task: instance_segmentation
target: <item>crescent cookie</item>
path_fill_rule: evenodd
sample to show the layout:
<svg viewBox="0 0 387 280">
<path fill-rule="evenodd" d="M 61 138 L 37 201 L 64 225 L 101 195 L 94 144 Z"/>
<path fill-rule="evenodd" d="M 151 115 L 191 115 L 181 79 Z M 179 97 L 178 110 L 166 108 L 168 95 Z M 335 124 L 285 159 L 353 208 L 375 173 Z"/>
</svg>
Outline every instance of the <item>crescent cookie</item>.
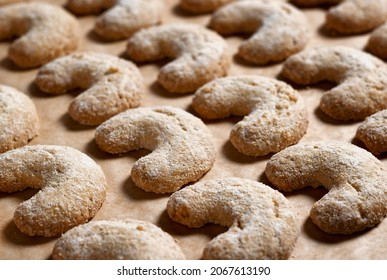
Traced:
<svg viewBox="0 0 387 280">
<path fill-rule="evenodd" d="M 381 0 L 371 1 L 369 0 L 292 0 L 291 2 L 299 6 L 314 6 L 322 4 L 339 4 L 329 9 L 326 16 L 325 27 L 328 30 L 342 34 L 355 34 L 367 32 L 372 30 L 384 22 L 387 18 L 387 0 Z"/>
<path fill-rule="evenodd" d="M 95 1 L 83 0 L 68 0 L 66 5 L 69 10 L 75 14 L 85 14 L 98 13 L 104 10 L 108 10 L 97 18 L 94 28 L 94 32 L 102 38 L 108 40 L 118 40 L 128 38 L 134 33 L 142 28 L 158 24 L 161 20 L 164 7 L 163 1 L 157 0 L 99 0 Z"/>
<path fill-rule="evenodd" d="M 9 39 L 15 36 L 21 36 L 11 44 L 8 53 L 8 57 L 18 66 L 22 68 L 28 68 L 37 67 L 42 65 L 57 57 L 67 54 L 77 49 L 80 41 L 80 29 L 78 21 L 70 14 L 61 7 L 45 3 L 18 3 L 0 7 L 0 40 Z"/>
<path fill-rule="evenodd" d="M 158 193 L 170 193 L 176 191 L 186 184 L 197 180 L 210 170 L 214 163 L 216 155 L 214 143 L 211 133 L 202 121 L 184 110 L 168 106 L 150 107 L 131 109 L 114 117 L 97 127 L 95 135 L 96 142 L 101 150 L 114 154 L 123 153 L 144 148 L 153 152 L 136 161 L 131 171 L 131 177 L 135 184 L 146 191 Z"/>
<path fill-rule="evenodd" d="M 362 123 L 359 126 L 356 133 L 356 137 L 363 142 L 369 151 L 376 155 L 378 155 L 387 151 L 387 108 L 370 116 L 366 118 L 366 120 Z"/>
<path fill-rule="evenodd" d="M 57 95 L 65 93 L 71 90 L 79 88 L 85 91 L 73 100 L 69 106 L 68 112 L 73 119 L 82 124 L 89 125 L 97 125 L 113 116 L 130 108 L 139 107 L 144 88 L 143 78 L 136 65 L 129 61 L 107 54 L 92 52 L 80 52 L 59 58 L 41 67 L 36 77 L 35 82 L 39 89 L 49 94 Z"/>
<path fill-rule="evenodd" d="M 58 236 L 73 227 L 86 222 L 94 216 L 104 202 L 106 194 L 106 180 L 102 169 L 89 157 L 83 153 L 70 147 L 48 145 L 24 146 L 0 155 L 0 191 L 9 193 L 23 190 L 27 188 L 40 189 L 38 193 L 29 199 L 21 203 L 16 209 L 14 216 L 14 222 L 20 231 L 30 236 L 38 236 L 51 237 Z"/>
<path fill-rule="evenodd" d="M 304 14 L 292 5 L 278 1 L 257 0 L 251 1 L 238 1 L 219 8 L 212 16 L 208 26 L 223 35 L 230 35 L 238 33 L 254 34 L 241 44 L 238 51 L 238 55 L 247 61 L 261 65 L 282 61 L 292 54 L 298 52 L 304 48 L 310 39 L 310 31 L 308 27 L 308 22 Z"/>
<path fill-rule="evenodd" d="M 237 76 L 221 78 L 213 81 L 205 85 L 197 90 L 192 102 L 193 107 L 200 117 L 210 119 L 217 119 L 229 117 L 230 115 L 245 116 L 242 121 L 238 122 L 233 128 L 230 134 L 230 140 L 237 150 L 244 154 L 252 156 L 261 156 L 277 152 L 290 145 L 297 143 L 306 132 L 308 124 L 308 116 L 305 104 L 302 97 L 290 86 L 280 81 L 271 78 L 243 75 L 245 76 Z"/>
<path fill-rule="evenodd" d="M 192 92 L 204 84 L 216 78 L 226 75 L 231 63 L 230 55 L 227 52 L 227 45 L 223 38 L 216 33 L 201 26 L 190 24 L 180 24 L 174 23 L 151 27 L 140 31 L 136 33 L 129 39 L 127 47 L 127 54 L 132 61 L 139 62 L 150 62 L 168 58 L 173 60 L 160 69 L 157 81 L 168 91 L 174 93 L 183 93 Z"/>
<path fill-rule="evenodd" d="M 93 221 L 73 228 L 61 236 L 55 244 L 52 254 L 53 260 L 161 260 L 165 259 L 176 260 L 183 260 L 185 257 L 181 249 L 174 239 L 168 234 L 149 222 L 131 219 L 124 220 L 107 220 Z"/>
<path fill-rule="evenodd" d="M 0 85 L 0 132 L 1 130 L 0 139 L 0 153 L 2 153 L 25 145 L 32 139 L 38 135 L 39 127 L 39 121 L 35 106 L 31 99 L 27 96 L 19 91 L 11 87 Z"/>
<path fill-rule="evenodd" d="M 180 190 L 171 195 L 167 204 L 167 212 L 172 220 L 192 228 L 198 228 L 203 226 L 207 223 L 213 223 L 228 227 L 228 231 L 217 236 L 206 245 L 203 252 L 203 259 L 225 259 L 230 260 L 253 259 L 287 259 L 291 252 L 298 238 L 299 231 L 294 210 L 286 198 L 279 192 L 259 182 L 240 178 L 221 178 L 197 183 Z"/>
<path fill-rule="evenodd" d="M 384 24 L 383 24 L 371 33 L 371 37 L 370 35 L 366 48 L 370 53 L 386 61 L 387 57 L 387 23 L 386 23 Z"/>
<path fill-rule="evenodd" d="M 318 141 L 294 145 L 283 150 L 276 154 L 268 161 L 265 172 L 267 178 L 276 187 L 283 191 L 293 191 L 302 189 L 308 186 L 315 187 L 324 186 L 329 192 L 315 203 L 310 213 L 311 220 L 322 230 L 331 234 L 349 234 L 373 227 L 380 223 L 387 214 L 387 173 L 380 161 L 367 151 L 349 143 L 338 141 Z"/>
<path fill-rule="evenodd" d="M 283 65 L 282 76 L 294 83 L 305 85 L 313 84 L 322 81 L 330 81 L 339 85 L 323 94 L 320 103 L 320 108 L 324 113 L 333 118 L 339 120 L 362 120 L 368 116 L 387 108 L 387 67 L 384 62 L 369 54 L 353 48 L 340 46 L 326 46 L 322 47 L 317 47 L 303 51 L 288 58 Z"/>
</svg>

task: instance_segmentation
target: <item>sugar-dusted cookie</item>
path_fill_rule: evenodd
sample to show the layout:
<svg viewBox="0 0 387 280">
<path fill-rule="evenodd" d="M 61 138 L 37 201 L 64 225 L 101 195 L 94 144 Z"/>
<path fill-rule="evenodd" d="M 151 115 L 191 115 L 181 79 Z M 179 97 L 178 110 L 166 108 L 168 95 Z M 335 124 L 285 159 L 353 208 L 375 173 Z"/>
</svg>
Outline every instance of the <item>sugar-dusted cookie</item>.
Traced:
<svg viewBox="0 0 387 280">
<path fill-rule="evenodd" d="M 245 259 L 287 259 L 291 252 L 298 238 L 299 230 L 294 210 L 286 198 L 279 192 L 259 182 L 241 178 L 224 178 L 199 182 L 175 192 L 169 199 L 167 205 L 167 212 L 172 220 L 193 228 L 203 227 L 207 222 L 229 227 L 228 231 L 217 236 L 206 245 L 203 252 L 203 259 L 226 259 L 230 260 Z"/>
<path fill-rule="evenodd" d="M 43 3 L 30 2 L 32 3 L 19 3 L 7 5 L 0 7 L 0 40 L 12 38 L 14 36 L 21 36 L 10 45 L 8 53 L 9 58 L 19 67 L 26 68 L 38 67 L 57 57 L 67 54 L 77 49 L 80 42 L 80 29 L 79 24 L 75 17 L 59 6 Z"/>
<path fill-rule="evenodd" d="M 93 221 L 73 228 L 61 236 L 55 244 L 52 255 L 52 258 L 56 260 L 156 260 L 169 259 L 173 260 L 186 259 L 180 247 L 174 239 L 170 235 L 151 223 L 144 221 L 129 219 L 123 220 L 103 220 Z"/>
<path fill-rule="evenodd" d="M 0 85 L 0 132 L 1 130 L 0 139 L 0 153 L 26 145 L 29 141 L 38 135 L 39 131 L 39 120 L 35 106 L 31 99 L 26 95 L 11 87 L 3 85 Z"/>
<path fill-rule="evenodd" d="M 160 69 L 157 80 L 167 91 L 175 93 L 183 93 L 192 92 L 204 84 L 216 78 L 221 77 L 226 75 L 231 62 L 230 56 L 227 51 L 227 45 L 223 38 L 216 33 L 199 25 L 171 23 L 144 29 L 136 33 L 129 39 L 127 47 L 127 53 L 130 59 L 136 62 L 150 62 L 167 58 L 172 60 Z"/>
<path fill-rule="evenodd" d="M 218 119 L 228 117 L 232 115 L 241 116 L 245 116 L 243 120 L 237 123 L 233 128 L 230 134 L 230 141 L 241 153 L 252 156 L 261 156 L 277 152 L 286 147 L 294 144 L 298 142 L 306 132 L 308 124 L 308 119 L 306 107 L 302 97 L 290 86 L 283 82 L 268 77 L 242 75 L 222 78 L 210 82 L 197 90 L 193 99 L 192 106 L 200 117 L 208 119 Z"/>
<path fill-rule="evenodd" d="M 278 1 L 256 0 L 244 1 L 238 1 L 222 7 L 213 14 L 208 26 L 223 35 L 229 35 L 242 33 L 253 34 L 252 36 L 241 44 L 237 54 L 247 61 L 260 65 L 269 63 L 282 61 L 292 54 L 298 52 L 304 48 L 308 42 L 311 36 L 307 20 L 303 13 L 293 6 L 289 4 Z"/>
<path fill-rule="evenodd" d="M 268 179 L 276 187 L 283 191 L 293 191 L 302 189 L 308 186 L 315 187 L 324 186 L 329 192 L 314 204 L 310 214 L 311 219 L 319 228 L 328 233 L 335 234 L 349 234 L 373 227 L 380 223 L 387 214 L 387 173 L 380 161 L 367 151 L 349 143 L 338 141 L 321 141 L 298 144 L 287 148 L 276 154 L 268 161 L 265 172 Z"/>
<path fill-rule="evenodd" d="M 361 120 L 374 113 L 387 108 L 387 67 L 384 62 L 369 54 L 353 48 L 341 46 L 326 46 L 322 47 L 317 47 L 303 51 L 288 58 L 283 65 L 282 76 L 295 83 L 303 85 L 308 85 L 322 81 L 330 81 L 339 85 L 323 94 L 320 103 L 320 108 L 324 113 L 337 120 Z"/>
</svg>

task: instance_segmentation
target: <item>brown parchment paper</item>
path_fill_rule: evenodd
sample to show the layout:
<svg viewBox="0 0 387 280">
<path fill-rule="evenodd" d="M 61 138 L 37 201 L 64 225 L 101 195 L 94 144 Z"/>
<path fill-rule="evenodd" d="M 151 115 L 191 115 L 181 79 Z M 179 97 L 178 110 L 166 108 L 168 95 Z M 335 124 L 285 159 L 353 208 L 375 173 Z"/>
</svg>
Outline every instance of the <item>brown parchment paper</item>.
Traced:
<svg viewBox="0 0 387 280">
<path fill-rule="evenodd" d="M 37 69 L 21 70 L 16 67 L 6 58 L 9 42 L 0 42 L 0 83 L 14 87 L 30 96 L 36 105 L 40 119 L 40 134 L 28 145 L 43 144 L 68 145 L 86 153 L 101 165 L 107 177 L 108 187 L 106 201 L 93 220 L 117 218 L 134 218 L 148 221 L 157 225 L 177 239 L 188 259 L 200 259 L 203 247 L 213 238 L 227 229 L 216 225 L 208 225 L 199 229 L 191 229 L 171 221 L 166 212 L 166 204 L 169 196 L 148 193 L 135 186 L 130 177 L 130 171 L 133 164 L 140 157 L 146 155 L 148 151 L 135 151 L 120 156 L 107 154 L 99 150 L 94 141 L 95 127 L 83 126 L 72 120 L 67 113 L 67 108 L 74 94 L 68 94 L 52 97 L 40 92 L 33 84 Z M 327 192 L 322 188 L 314 189 L 308 188 L 303 190 L 285 195 L 295 207 L 301 231 L 300 237 L 290 259 L 387 259 L 387 219 L 373 229 L 351 235 L 330 235 L 323 232 L 308 219 L 310 209 L 314 202 Z M 0 193 L 0 259 L 49 259 L 56 238 L 29 237 L 21 233 L 12 221 L 14 211 L 18 204 L 35 194 L 35 189 L 11 194 Z M 228 139 L 230 129 L 241 118 L 231 118 L 223 120 L 206 122 L 217 142 L 217 158 L 214 166 L 201 180 L 213 179 L 229 176 L 236 176 L 268 183 L 264 175 L 266 163 L 270 156 L 256 158 L 245 156 L 236 151 Z M 353 139 L 359 122 L 337 122 L 326 116 L 317 109 L 322 93 L 334 85 L 323 83 L 309 88 L 298 88 L 305 99 L 308 106 L 310 122 L 307 133 L 300 142 L 335 139 L 362 145 Z M 172 95 L 164 91 L 155 81 L 161 63 L 139 65 L 147 86 L 141 106 L 168 105 L 179 107 L 194 113 L 190 106 L 193 95 Z M 325 35 L 320 29 L 324 21 L 326 10 L 322 8 L 303 9 L 308 18 L 314 35 L 307 48 L 319 45 L 344 45 L 363 49 L 370 34 L 332 38 Z M 95 21 L 95 16 L 78 17 L 82 28 L 83 39 L 80 50 L 92 50 L 124 57 L 126 40 L 110 43 L 102 42 L 90 32 Z M 210 15 L 191 16 L 181 11 L 177 6 L 178 0 L 165 0 L 166 6 L 163 22 L 188 22 L 207 25 Z M 262 67 L 250 65 L 235 57 L 228 75 L 249 74 L 277 77 L 281 68 L 281 64 Z M 235 54 L 242 38 L 237 36 L 226 37 L 230 53 Z M 53 0 L 48 2 L 58 5 L 64 5 L 65 0 Z M 387 168 L 387 159 L 384 155 L 381 160 Z"/>
</svg>

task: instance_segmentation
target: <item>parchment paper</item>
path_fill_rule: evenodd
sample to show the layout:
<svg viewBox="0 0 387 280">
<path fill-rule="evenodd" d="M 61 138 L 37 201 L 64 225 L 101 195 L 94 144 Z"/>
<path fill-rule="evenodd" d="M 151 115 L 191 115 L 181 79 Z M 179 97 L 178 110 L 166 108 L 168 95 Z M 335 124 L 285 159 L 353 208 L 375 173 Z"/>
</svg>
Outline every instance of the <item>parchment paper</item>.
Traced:
<svg viewBox="0 0 387 280">
<path fill-rule="evenodd" d="M 213 238 L 227 229 L 216 225 L 208 225 L 199 229 L 191 229 L 171 221 L 166 212 L 166 203 L 169 196 L 148 193 L 135 186 L 130 177 L 130 172 L 133 162 L 150 151 L 141 151 L 131 152 L 121 156 L 107 154 L 99 150 L 94 141 L 95 127 L 83 126 L 72 120 L 67 113 L 68 105 L 75 94 L 68 94 L 52 97 L 40 92 L 32 83 L 38 70 L 21 70 L 16 67 L 6 58 L 9 42 L 0 42 L 0 83 L 14 87 L 30 96 L 36 105 L 40 119 L 40 134 L 28 145 L 43 144 L 68 145 L 86 153 L 101 165 L 107 177 L 108 187 L 106 201 L 93 220 L 117 218 L 135 218 L 152 222 L 175 237 L 180 244 L 188 259 L 200 259 L 204 246 Z M 325 188 L 306 189 L 285 195 L 295 207 L 301 231 L 300 237 L 290 259 L 387 259 L 387 219 L 373 229 L 351 235 L 330 235 L 323 232 L 309 220 L 309 212 L 314 202 L 326 193 Z M 20 232 L 12 221 L 14 211 L 18 204 L 35 194 L 36 190 L 27 190 L 22 192 L 10 194 L 0 193 L 0 259 L 49 259 L 56 238 L 29 237 Z M 217 157 L 215 165 L 201 180 L 213 179 L 229 176 L 236 176 L 268 183 L 264 175 L 266 163 L 270 156 L 256 158 L 245 156 L 236 151 L 228 139 L 231 128 L 241 118 L 231 118 L 223 120 L 206 122 L 217 142 Z M 334 85 L 322 83 L 308 88 L 298 88 L 305 99 L 308 106 L 310 122 L 307 133 L 300 142 L 335 139 L 354 143 L 360 145 L 354 138 L 358 122 L 340 122 L 332 120 L 317 109 L 322 93 Z M 170 105 L 182 108 L 194 113 L 191 107 L 192 94 L 180 96 L 167 93 L 155 82 L 159 68 L 163 63 L 139 65 L 147 86 L 141 106 Z M 319 29 L 323 25 L 326 10 L 322 8 L 303 9 L 308 18 L 314 35 L 307 48 L 319 45 L 345 45 L 361 49 L 366 45 L 369 34 L 341 37 L 328 37 Z M 83 40 L 80 50 L 92 50 L 124 57 L 126 40 L 110 43 L 102 42 L 90 32 L 95 20 L 95 16 L 79 17 L 83 34 Z M 281 68 L 281 64 L 260 67 L 247 64 L 235 56 L 228 75 L 249 74 L 277 77 Z M 177 6 L 178 0 L 166 0 L 165 23 L 174 22 L 188 22 L 206 25 L 209 20 L 209 15 L 192 16 L 181 11 Z M 233 36 L 226 38 L 231 53 L 235 54 L 242 37 Z M 48 2 L 63 6 L 66 1 L 54 0 Z M 381 160 L 387 167 L 387 159 L 384 155 Z"/>
</svg>

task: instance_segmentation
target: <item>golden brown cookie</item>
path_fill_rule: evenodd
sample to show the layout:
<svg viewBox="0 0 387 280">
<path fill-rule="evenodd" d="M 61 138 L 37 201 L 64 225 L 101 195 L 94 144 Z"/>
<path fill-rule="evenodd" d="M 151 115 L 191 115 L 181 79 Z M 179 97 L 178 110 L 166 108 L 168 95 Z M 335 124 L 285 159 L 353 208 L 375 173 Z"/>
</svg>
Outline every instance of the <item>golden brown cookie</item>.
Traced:
<svg viewBox="0 0 387 280">
<path fill-rule="evenodd" d="M 35 80 L 35 84 L 44 92 L 55 95 L 62 94 L 74 89 L 81 89 L 85 91 L 73 100 L 70 105 L 68 111 L 72 118 L 82 124 L 89 125 L 95 125 L 99 124 L 113 116 L 130 108 L 138 107 L 144 90 L 143 79 L 136 65 L 129 61 L 107 54 L 92 52 L 80 52 L 59 58 L 43 66 L 39 71 Z"/>
<path fill-rule="evenodd" d="M 64 55 L 73 51 L 78 47 L 80 40 L 80 32 L 79 24 L 75 18 L 61 7 L 45 3 L 35 3 L 20 3 L 7 5 L 0 8 L 0 40 L 9 39 L 15 36 L 21 36 L 11 44 L 8 52 L 8 56 L 18 67 L 27 68 L 37 67 L 44 64 L 57 57 Z"/>
<path fill-rule="evenodd" d="M 366 118 L 366 119 L 358 128 L 356 133 L 356 137 L 363 142 L 369 151 L 376 155 L 378 155 L 387 151 L 387 108 L 370 116 Z"/>
<path fill-rule="evenodd" d="M 39 121 L 35 106 L 31 99 L 27 96 L 19 91 L 11 87 L 0 85 L 0 132 L 1 130 L 0 139 L 0 153 L 26 145 L 29 141 L 38 135 L 39 127 Z"/>
<path fill-rule="evenodd" d="M 381 0 L 373 1 L 365 0 L 346 0 L 336 6 L 331 8 L 328 12 L 326 17 L 325 28 L 332 31 L 345 34 L 354 34 L 367 32 L 372 30 L 384 22 L 387 18 L 387 0 Z"/>
<path fill-rule="evenodd" d="M 212 12 L 214 11 L 220 7 L 226 4 L 235 1 L 233 0 L 180 0 L 179 5 L 183 10 L 194 14 L 199 14 Z"/>
<path fill-rule="evenodd" d="M 387 23 L 385 23 L 372 32 L 367 44 L 366 48 L 369 52 L 378 57 L 386 61 L 387 57 Z"/>
<path fill-rule="evenodd" d="M 308 186 L 315 187 L 324 186 L 329 192 L 316 202 L 310 212 L 311 219 L 319 228 L 328 233 L 335 234 L 349 234 L 373 227 L 380 223 L 387 214 L 387 173 L 380 161 L 367 151 L 349 143 L 337 141 L 323 141 L 298 144 L 287 148 L 276 154 L 268 161 L 265 172 L 268 180 L 281 190 L 289 192 L 302 189 Z"/>
<path fill-rule="evenodd" d="M 157 80 L 167 91 L 175 93 L 183 93 L 192 92 L 204 84 L 216 78 L 221 77 L 226 75 L 231 62 L 229 54 L 227 52 L 227 45 L 223 38 L 214 32 L 198 25 L 173 23 L 144 29 L 136 33 L 129 39 L 127 47 L 127 53 L 130 59 L 136 62 L 149 62 L 167 58 L 173 60 L 161 68 Z"/>
<path fill-rule="evenodd" d="M 27 188 L 41 189 L 36 195 L 20 204 L 17 208 L 14 215 L 14 221 L 19 230 L 28 235 L 49 237 L 58 236 L 73 227 L 86 222 L 94 216 L 105 200 L 106 190 L 106 183 L 105 176 L 102 170 L 90 157 L 79 151 L 69 147 L 45 145 L 23 147 L 0 154 L 0 192 L 12 192 L 21 191 Z"/>
<path fill-rule="evenodd" d="M 374 113 L 387 108 L 387 67 L 384 62 L 369 54 L 353 48 L 340 46 L 326 46 L 324 47 L 318 47 L 306 50 L 287 59 L 283 66 L 282 72 L 282 76 L 291 81 L 298 84 L 305 85 L 313 84 L 322 81 L 330 81 L 339 85 L 323 94 L 320 103 L 320 108 L 324 113 L 333 118 L 339 120 L 361 120 Z"/>
<path fill-rule="evenodd" d="M 136 161 L 131 171 L 131 177 L 135 184 L 146 191 L 158 193 L 170 193 L 179 189 L 185 184 L 196 181 L 206 173 L 214 164 L 216 153 L 213 139 L 210 131 L 201 120 L 181 109 L 168 106 L 158 106 L 133 109 L 128 110 L 114 117 L 97 127 L 95 135 L 96 144 L 104 151 L 115 154 L 123 153 L 144 148 L 153 152 Z"/>
<path fill-rule="evenodd" d="M 186 259 L 183 252 L 173 237 L 156 226 L 149 222 L 131 219 L 123 220 L 107 220 L 93 221 L 73 228 L 64 234 L 55 244 L 52 254 L 53 260 L 161 260 L 165 259 L 178 260 Z"/>
<path fill-rule="evenodd" d="M 259 182 L 240 178 L 224 178 L 196 183 L 174 193 L 168 200 L 167 209 L 170 219 L 193 228 L 203 227 L 207 222 L 229 227 L 227 232 L 219 235 L 207 244 L 203 252 L 203 259 L 226 259 L 230 260 L 245 259 L 287 259 L 291 252 L 297 240 L 299 231 L 294 210 L 286 198 L 279 192 Z"/>
<path fill-rule="evenodd" d="M 326 15 L 325 28 L 330 31 L 342 34 L 354 34 L 367 32 L 372 30 L 384 22 L 387 18 L 387 0 L 381 0 L 373 1 L 367 0 L 292 0 L 291 2 L 299 6 L 314 6 L 324 4 L 339 4 L 331 8 L 330 8 Z"/>
<path fill-rule="evenodd" d="M 306 132 L 308 124 L 308 119 L 306 107 L 302 97 L 290 86 L 280 81 L 270 78 L 248 75 L 221 78 L 213 81 L 205 85 L 196 91 L 195 95 L 192 102 L 193 107 L 200 117 L 208 119 L 215 119 L 226 118 L 232 115 L 239 116 L 245 116 L 243 120 L 237 123 L 233 128 L 230 134 L 230 140 L 237 150 L 244 154 L 252 156 L 262 156 L 271 153 L 277 152 L 290 145 L 297 143 Z"/>
<path fill-rule="evenodd" d="M 164 6 L 161 0 L 120 0 L 116 1 L 108 0 L 91 1 L 87 0 L 69 0 L 67 6 L 69 10 L 76 14 L 84 14 L 95 13 L 107 9 L 102 15 L 97 18 L 94 28 L 94 32 L 104 39 L 109 40 L 118 40 L 128 38 L 134 33 L 142 28 L 151 26 L 160 23 L 161 21 Z"/>
<path fill-rule="evenodd" d="M 241 44 L 237 54 L 247 61 L 260 65 L 282 61 L 292 54 L 298 52 L 304 48 L 310 39 L 310 31 L 308 27 L 308 22 L 304 14 L 293 6 L 289 4 L 278 1 L 257 0 L 251 1 L 246 0 L 229 4 L 219 9 L 212 15 L 209 25 L 209 27 L 223 35 L 228 35 L 244 33 L 253 35 Z"/>
</svg>

